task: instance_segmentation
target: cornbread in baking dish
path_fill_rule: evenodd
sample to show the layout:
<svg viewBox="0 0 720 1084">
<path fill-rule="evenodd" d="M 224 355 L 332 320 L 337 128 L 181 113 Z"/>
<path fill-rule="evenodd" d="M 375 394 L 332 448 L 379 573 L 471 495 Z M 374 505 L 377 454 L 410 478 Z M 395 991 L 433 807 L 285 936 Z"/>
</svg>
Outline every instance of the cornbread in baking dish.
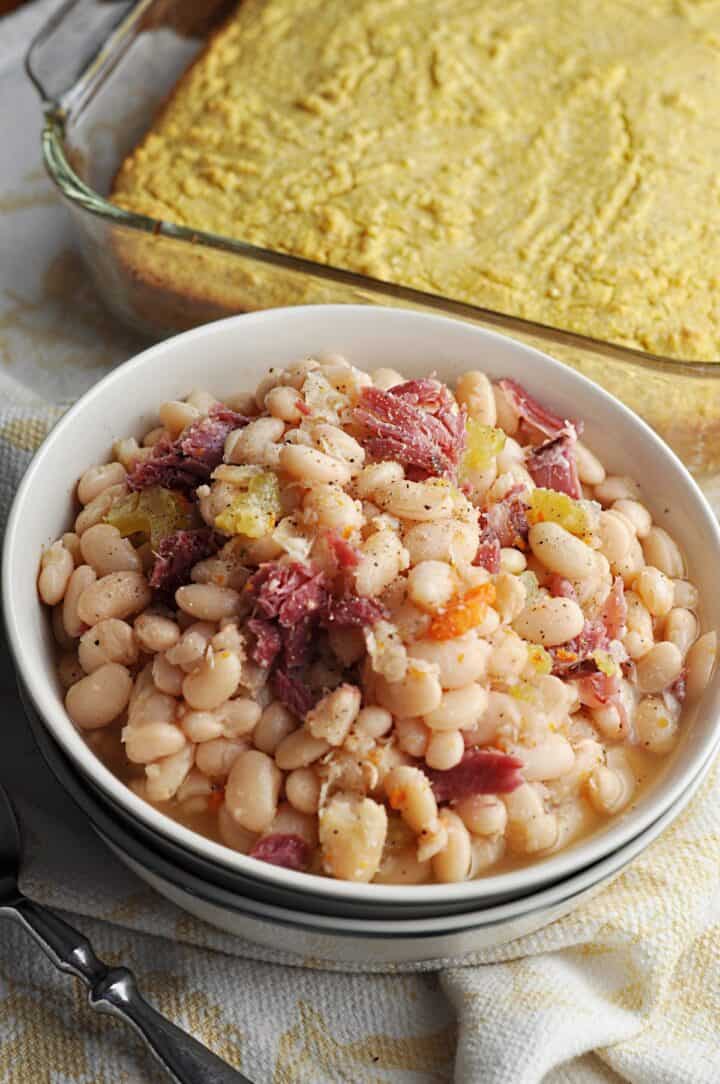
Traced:
<svg viewBox="0 0 720 1084">
<path fill-rule="evenodd" d="M 720 0 L 692 3 L 675 0 L 515 0 L 510 4 L 470 0 L 244 0 L 180 82 L 138 148 L 122 163 L 111 198 L 131 211 L 415 287 L 654 352 L 688 358 L 720 357 L 720 248 L 717 225 L 720 214 Z M 192 302 L 205 299 L 221 311 L 298 300 L 291 282 L 285 297 L 277 275 L 264 293 L 262 270 L 248 273 L 246 284 L 213 273 L 212 259 L 203 263 L 130 241 L 122 255 L 137 275 Z"/>
</svg>

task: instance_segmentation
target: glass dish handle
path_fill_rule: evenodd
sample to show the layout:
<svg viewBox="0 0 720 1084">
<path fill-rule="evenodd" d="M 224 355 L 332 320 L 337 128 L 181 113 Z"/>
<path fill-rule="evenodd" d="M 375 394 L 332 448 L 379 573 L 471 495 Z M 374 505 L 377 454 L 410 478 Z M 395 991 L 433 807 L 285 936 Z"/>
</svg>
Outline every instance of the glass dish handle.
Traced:
<svg viewBox="0 0 720 1084">
<path fill-rule="evenodd" d="M 137 7 L 137 0 L 67 0 L 40 29 L 30 44 L 25 61 L 26 72 L 36 88 L 46 109 L 60 109 L 63 97 L 72 87 L 79 91 L 86 82 L 82 77 L 90 78 L 99 68 L 100 55 L 109 39 L 119 28 L 133 8 Z"/>
</svg>

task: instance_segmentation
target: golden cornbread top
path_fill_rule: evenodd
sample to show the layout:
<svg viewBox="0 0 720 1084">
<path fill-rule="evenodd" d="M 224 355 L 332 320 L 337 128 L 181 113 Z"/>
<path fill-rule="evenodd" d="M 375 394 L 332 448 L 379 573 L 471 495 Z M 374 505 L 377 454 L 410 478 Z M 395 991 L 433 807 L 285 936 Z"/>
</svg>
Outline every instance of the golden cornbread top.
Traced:
<svg viewBox="0 0 720 1084">
<path fill-rule="evenodd" d="M 650 351 L 694 358 L 720 358 L 720 121 L 720 0 L 510 0 L 246 0 L 183 79 L 163 112 L 118 174 L 112 199 L 129 210 L 228 236 Z"/>
</svg>

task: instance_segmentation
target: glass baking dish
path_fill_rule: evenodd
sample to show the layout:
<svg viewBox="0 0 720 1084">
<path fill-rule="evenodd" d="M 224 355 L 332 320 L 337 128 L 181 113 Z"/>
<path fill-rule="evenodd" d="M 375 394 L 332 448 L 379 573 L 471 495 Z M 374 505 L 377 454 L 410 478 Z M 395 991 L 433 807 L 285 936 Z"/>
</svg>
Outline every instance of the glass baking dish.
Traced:
<svg viewBox="0 0 720 1084">
<path fill-rule="evenodd" d="M 234 5 L 223 0 L 198 4 L 191 0 L 68 0 L 30 45 L 27 69 L 42 98 L 45 117 L 43 149 L 45 163 L 70 212 L 88 268 L 105 303 L 121 320 L 156 338 L 232 313 L 279 305 L 333 302 L 401 305 L 439 312 L 489 326 L 547 351 L 592 378 L 634 408 L 666 438 L 694 473 L 712 487 L 712 476 L 720 467 L 720 369 L 715 359 L 699 362 L 654 355 L 418 290 L 125 211 L 109 202 L 108 194 L 119 165 L 143 135 L 155 113 L 213 29 Z M 166 260 L 182 268 L 182 278 L 193 290 L 169 285 L 158 271 Z"/>
</svg>

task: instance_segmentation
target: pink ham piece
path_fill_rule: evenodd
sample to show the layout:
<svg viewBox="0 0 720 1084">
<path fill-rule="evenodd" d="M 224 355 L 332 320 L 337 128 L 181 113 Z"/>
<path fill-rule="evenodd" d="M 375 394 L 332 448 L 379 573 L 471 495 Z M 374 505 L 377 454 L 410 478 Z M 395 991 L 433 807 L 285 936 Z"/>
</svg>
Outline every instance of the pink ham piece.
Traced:
<svg viewBox="0 0 720 1084">
<path fill-rule="evenodd" d="M 591 708 L 599 708 L 604 707 L 611 703 L 617 703 L 621 687 L 619 674 L 607 675 L 599 671 L 581 677 L 578 683 L 578 692 L 581 703 Z"/>
<path fill-rule="evenodd" d="M 518 418 L 547 437 L 552 438 L 569 429 L 575 433 L 576 429 L 571 422 L 561 418 L 545 408 L 533 397 L 526 390 L 518 381 L 507 378 L 498 381 L 498 385 L 504 392 Z"/>
<path fill-rule="evenodd" d="M 326 531 L 325 535 L 333 557 L 339 571 L 353 570 L 359 563 L 361 554 L 354 546 L 341 536 L 339 532 L 335 529 Z"/>
<path fill-rule="evenodd" d="M 191 424 L 175 442 L 160 440 L 153 448 L 152 456 L 148 459 L 138 462 L 128 476 L 127 482 L 130 490 L 138 490 L 154 485 L 180 490 L 192 496 L 199 485 L 208 482 L 213 470 L 222 463 L 225 440 L 231 431 L 246 425 L 249 419 L 231 410 L 222 404 L 215 404 L 206 416 Z"/>
<path fill-rule="evenodd" d="M 498 538 L 491 538 L 481 539 L 473 564 L 477 566 L 482 567 L 492 574 L 499 573 L 501 565 L 501 546 Z"/>
<path fill-rule="evenodd" d="M 275 670 L 271 680 L 275 695 L 288 710 L 302 720 L 315 704 L 316 697 L 301 678 L 299 672 L 292 672 L 281 664 Z"/>
<path fill-rule="evenodd" d="M 625 632 L 627 617 L 627 603 L 625 597 L 623 579 L 617 575 L 602 608 L 601 618 L 604 624 L 608 640 L 621 639 Z"/>
<path fill-rule="evenodd" d="M 526 468 L 537 486 L 567 494 L 574 499 L 582 498 L 582 490 L 578 474 L 573 448 L 575 438 L 574 429 L 572 433 L 566 432 L 531 450 L 526 459 Z"/>
<path fill-rule="evenodd" d="M 191 569 L 198 562 L 214 554 L 218 548 L 216 536 L 210 528 L 202 528 L 194 530 L 185 530 L 177 531 L 163 539 L 159 544 L 154 563 L 148 582 L 152 588 L 165 593 L 172 594 L 181 586 L 189 582 Z"/>
<path fill-rule="evenodd" d="M 262 565 L 247 583 L 246 589 L 254 600 L 258 616 L 277 619 L 282 626 L 290 627 L 313 612 L 325 610 L 328 599 L 328 589 L 325 576 L 311 566 L 296 562 L 288 564 L 269 562 Z"/>
<path fill-rule="evenodd" d="M 492 574 L 500 571 L 500 548 L 505 547 L 516 547 L 523 548 L 529 531 L 527 516 L 528 506 L 524 496 L 524 486 L 518 485 L 511 489 L 502 500 L 489 505 L 477 515 L 480 529 L 479 547 L 473 564 L 484 567 Z"/>
<path fill-rule="evenodd" d="M 261 667 L 268 668 L 272 665 L 282 649 L 283 643 L 281 632 L 273 621 L 258 617 L 251 617 L 247 623 L 247 628 L 255 638 L 255 644 L 251 652 L 252 659 Z"/>
<path fill-rule="evenodd" d="M 547 580 L 545 585 L 550 593 L 553 597 L 562 597 L 571 599 L 577 601 L 576 592 L 571 582 L 565 578 L 559 575 L 554 573 Z"/>
<path fill-rule="evenodd" d="M 582 667 L 589 666 L 597 670 L 596 664 L 589 658 L 595 650 L 607 649 L 609 643 L 605 627 L 602 621 L 597 619 L 586 621 L 580 634 L 575 638 L 560 646 L 548 649 L 553 659 L 553 674 L 557 675 L 570 674 L 574 672 L 582 672 Z"/>
<path fill-rule="evenodd" d="M 376 388 L 365 388 L 353 413 L 353 420 L 362 427 L 364 434 L 362 441 L 367 452 L 374 459 L 392 459 L 411 469 L 415 477 L 443 476 L 454 480 L 465 443 L 465 411 L 452 406 L 454 402 L 444 387 L 431 381 L 411 381 L 384 392 Z M 435 407 L 433 414 L 420 402 Z M 425 385 L 432 385 L 432 392 Z"/>
<path fill-rule="evenodd" d="M 249 856 L 265 862 L 292 870 L 301 871 L 305 870 L 309 864 L 310 850 L 306 841 L 301 837 L 295 834 L 285 833 L 272 833 L 259 839 L 250 851 Z"/>
<path fill-rule="evenodd" d="M 516 789 L 523 781 L 520 771 L 523 765 L 520 759 L 498 752 L 492 752 L 485 750 L 467 749 L 461 762 L 447 771 L 424 769 L 431 782 L 434 795 L 438 802 L 452 801 L 480 794 L 494 794 L 509 793 Z"/>
<path fill-rule="evenodd" d="M 375 600 L 354 595 L 347 595 L 337 598 L 330 598 L 327 610 L 323 617 L 323 624 L 327 627 L 364 627 L 370 625 L 387 616 L 387 612 L 384 606 Z"/>
</svg>

